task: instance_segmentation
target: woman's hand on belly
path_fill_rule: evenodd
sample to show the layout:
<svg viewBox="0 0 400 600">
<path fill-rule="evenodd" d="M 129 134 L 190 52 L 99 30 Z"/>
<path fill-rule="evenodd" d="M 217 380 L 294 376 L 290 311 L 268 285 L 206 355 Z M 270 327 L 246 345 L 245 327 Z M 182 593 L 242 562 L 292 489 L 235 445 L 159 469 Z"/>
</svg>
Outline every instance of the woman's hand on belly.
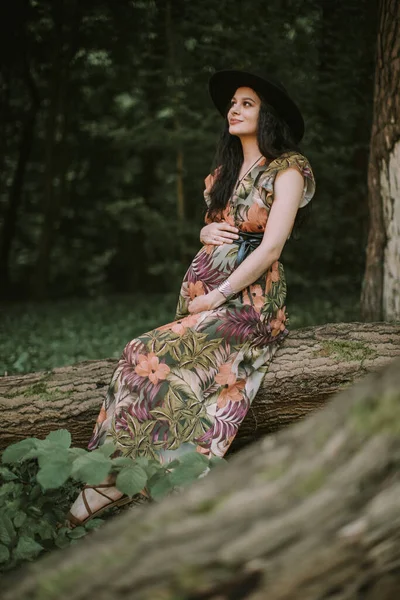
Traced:
<svg viewBox="0 0 400 600">
<path fill-rule="evenodd" d="M 198 296 L 188 303 L 188 311 L 192 314 L 200 312 L 205 311 L 211 310 L 218 307 L 222 305 L 226 300 L 225 296 L 216 288 L 209 293 Z"/>
<path fill-rule="evenodd" d="M 202 228 L 200 234 L 200 240 L 203 244 L 207 244 L 220 245 L 226 243 L 233 243 L 233 240 L 238 238 L 238 228 L 234 227 L 223 221 L 224 222 L 214 222 L 207 225 Z"/>
</svg>

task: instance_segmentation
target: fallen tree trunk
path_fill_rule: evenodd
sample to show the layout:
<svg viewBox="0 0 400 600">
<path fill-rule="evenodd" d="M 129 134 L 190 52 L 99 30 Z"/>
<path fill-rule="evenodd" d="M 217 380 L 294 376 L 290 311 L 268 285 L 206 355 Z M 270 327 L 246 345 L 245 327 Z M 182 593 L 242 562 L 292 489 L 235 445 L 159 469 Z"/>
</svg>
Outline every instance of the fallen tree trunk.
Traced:
<svg viewBox="0 0 400 600">
<path fill-rule="evenodd" d="M 384 370 L 365 378 L 355 386 L 337 395 L 325 408 L 293 426 L 263 439 L 246 448 L 180 494 L 165 499 L 161 503 L 128 509 L 75 546 L 42 559 L 3 581 L 3 600 L 17 600 L 44 597 L 48 600 L 124 599 L 147 600 L 163 599 L 208 600 L 226 599 L 271 600 L 356 600 L 395 600 L 400 592 L 400 359 Z"/>
<path fill-rule="evenodd" d="M 400 356 L 400 328 L 398 324 L 384 323 L 342 323 L 305 328 L 293 331 L 275 355 L 261 388 L 232 446 L 232 450 L 278 429 L 302 417 L 311 411 L 321 406 L 337 391 L 350 385 L 362 376 L 383 366 L 396 356 Z M 107 359 L 99 361 L 88 361 L 71 366 L 22 376 L 12 376 L 0 378 L 0 449 L 28 436 L 44 437 L 52 430 L 65 427 L 71 432 L 74 446 L 85 446 L 89 439 L 112 373 L 118 361 Z"/>
</svg>

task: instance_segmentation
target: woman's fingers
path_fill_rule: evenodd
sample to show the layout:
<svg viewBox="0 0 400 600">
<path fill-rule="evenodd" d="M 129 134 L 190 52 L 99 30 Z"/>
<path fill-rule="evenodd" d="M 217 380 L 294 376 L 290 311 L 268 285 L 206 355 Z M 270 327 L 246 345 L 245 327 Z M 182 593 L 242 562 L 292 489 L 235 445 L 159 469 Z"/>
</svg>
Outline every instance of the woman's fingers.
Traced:
<svg viewBox="0 0 400 600">
<path fill-rule="evenodd" d="M 210 238 L 209 244 L 220 245 L 226 242 L 224 241 L 223 241 L 219 238 L 216 236 L 214 236 Z"/>
<path fill-rule="evenodd" d="M 238 236 L 239 229 L 226 223 L 218 223 L 219 235 L 225 238 L 230 239 L 236 239 L 240 236 Z"/>
<path fill-rule="evenodd" d="M 236 227 L 232 226 L 225 222 L 218 223 L 213 223 L 203 228 L 202 232 L 202 237 L 203 243 L 217 245 L 221 245 L 225 243 L 233 243 L 233 240 L 237 239 L 239 230 Z"/>
<path fill-rule="evenodd" d="M 227 241 L 232 241 L 236 239 L 238 239 L 239 236 L 236 234 L 223 231 L 219 231 L 217 235 L 216 233 L 216 237 L 218 237 L 226 242 Z"/>
<path fill-rule="evenodd" d="M 217 228 L 221 230 L 229 231 L 233 232 L 237 232 L 239 231 L 237 227 L 229 225 L 228 223 L 224 222 L 219 222 L 221 223 L 216 223 Z"/>
</svg>

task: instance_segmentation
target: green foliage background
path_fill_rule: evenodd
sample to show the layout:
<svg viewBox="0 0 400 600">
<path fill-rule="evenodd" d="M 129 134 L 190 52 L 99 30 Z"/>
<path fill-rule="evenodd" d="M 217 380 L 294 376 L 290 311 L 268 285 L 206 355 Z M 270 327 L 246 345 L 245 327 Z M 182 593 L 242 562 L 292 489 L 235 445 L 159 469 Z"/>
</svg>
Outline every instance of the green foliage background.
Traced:
<svg viewBox="0 0 400 600">
<path fill-rule="evenodd" d="M 311 219 L 299 239 L 287 242 L 281 258 L 285 267 L 291 328 L 333 321 L 357 320 L 367 234 L 367 165 L 372 111 L 374 62 L 377 26 L 375 0 L 349 0 L 343 3 L 326 0 L 219 0 L 125 0 L 117 3 L 110 0 L 14 0 L 0 5 L 0 335 L 0 375 L 47 369 L 89 358 L 118 357 L 129 339 L 173 319 L 181 279 L 199 246 L 199 233 L 204 217 L 203 181 L 209 172 L 222 123 L 208 96 L 207 83 L 213 71 L 226 68 L 260 68 L 279 77 L 300 107 L 306 119 L 306 134 L 301 147 L 313 167 L 317 186 Z M 100 481 L 109 468 L 132 470 L 120 479 L 121 489 L 132 493 L 146 481 L 158 498 L 199 475 L 199 455 L 176 467 L 176 481 L 167 472 L 152 472 L 154 465 L 112 464 L 106 448 L 91 453 L 70 447 L 69 433 L 54 431 L 46 441 L 30 438 L 5 450 L 0 471 L 0 567 L 7 570 L 48 550 L 72 544 L 102 522 L 72 531 L 56 527 L 78 490 L 78 481 Z"/>
<path fill-rule="evenodd" d="M 0 267 L 4 299 L 47 299 L 121 293 L 173 293 L 199 245 L 198 233 L 204 216 L 203 179 L 209 173 L 222 121 L 207 95 L 207 78 L 217 69 L 261 67 L 279 77 L 301 107 L 307 124 L 302 150 L 313 166 L 317 184 L 312 217 L 300 240 L 290 240 L 282 255 L 291 295 L 339 303 L 344 296 L 358 297 L 362 279 L 367 228 L 367 168 L 372 102 L 372 88 L 376 30 L 375 1 L 361 0 L 338 3 L 315 0 L 251 0 L 243 4 L 231 0 L 192 2 L 188 0 L 148 0 L 79 2 L 75 0 L 19 0 L 1 5 L 2 94 L 0 120 L 0 213 L 3 219 Z M 184 215 L 181 219 L 177 204 L 179 156 L 182 160 Z"/>
</svg>

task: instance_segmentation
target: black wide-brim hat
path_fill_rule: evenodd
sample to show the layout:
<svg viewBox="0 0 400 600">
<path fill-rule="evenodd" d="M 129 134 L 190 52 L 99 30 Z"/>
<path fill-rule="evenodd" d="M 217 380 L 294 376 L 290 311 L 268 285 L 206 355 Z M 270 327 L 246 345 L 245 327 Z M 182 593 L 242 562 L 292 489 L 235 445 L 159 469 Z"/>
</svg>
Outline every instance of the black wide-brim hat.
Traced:
<svg viewBox="0 0 400 600">
<path fill-rule="evenodd" d="M 282 83 L 274 77 L 259 71 L 255 72 L 251 72 L 238 70 L 223 70 L 215 73 L 209 78 L 209 93 L 215 105 L 223 117 L 226 117 L 229 108 L 230 102 L 237 88 L 242 87 L 249 87 L 261 95 L 264 100 L 269 104 L 273 106 L 281 118 L 288 124 L 297 143 L 304 137 L 305 125 L 301 112 L 295 102 L 291 99 Z"/>
</svg>

